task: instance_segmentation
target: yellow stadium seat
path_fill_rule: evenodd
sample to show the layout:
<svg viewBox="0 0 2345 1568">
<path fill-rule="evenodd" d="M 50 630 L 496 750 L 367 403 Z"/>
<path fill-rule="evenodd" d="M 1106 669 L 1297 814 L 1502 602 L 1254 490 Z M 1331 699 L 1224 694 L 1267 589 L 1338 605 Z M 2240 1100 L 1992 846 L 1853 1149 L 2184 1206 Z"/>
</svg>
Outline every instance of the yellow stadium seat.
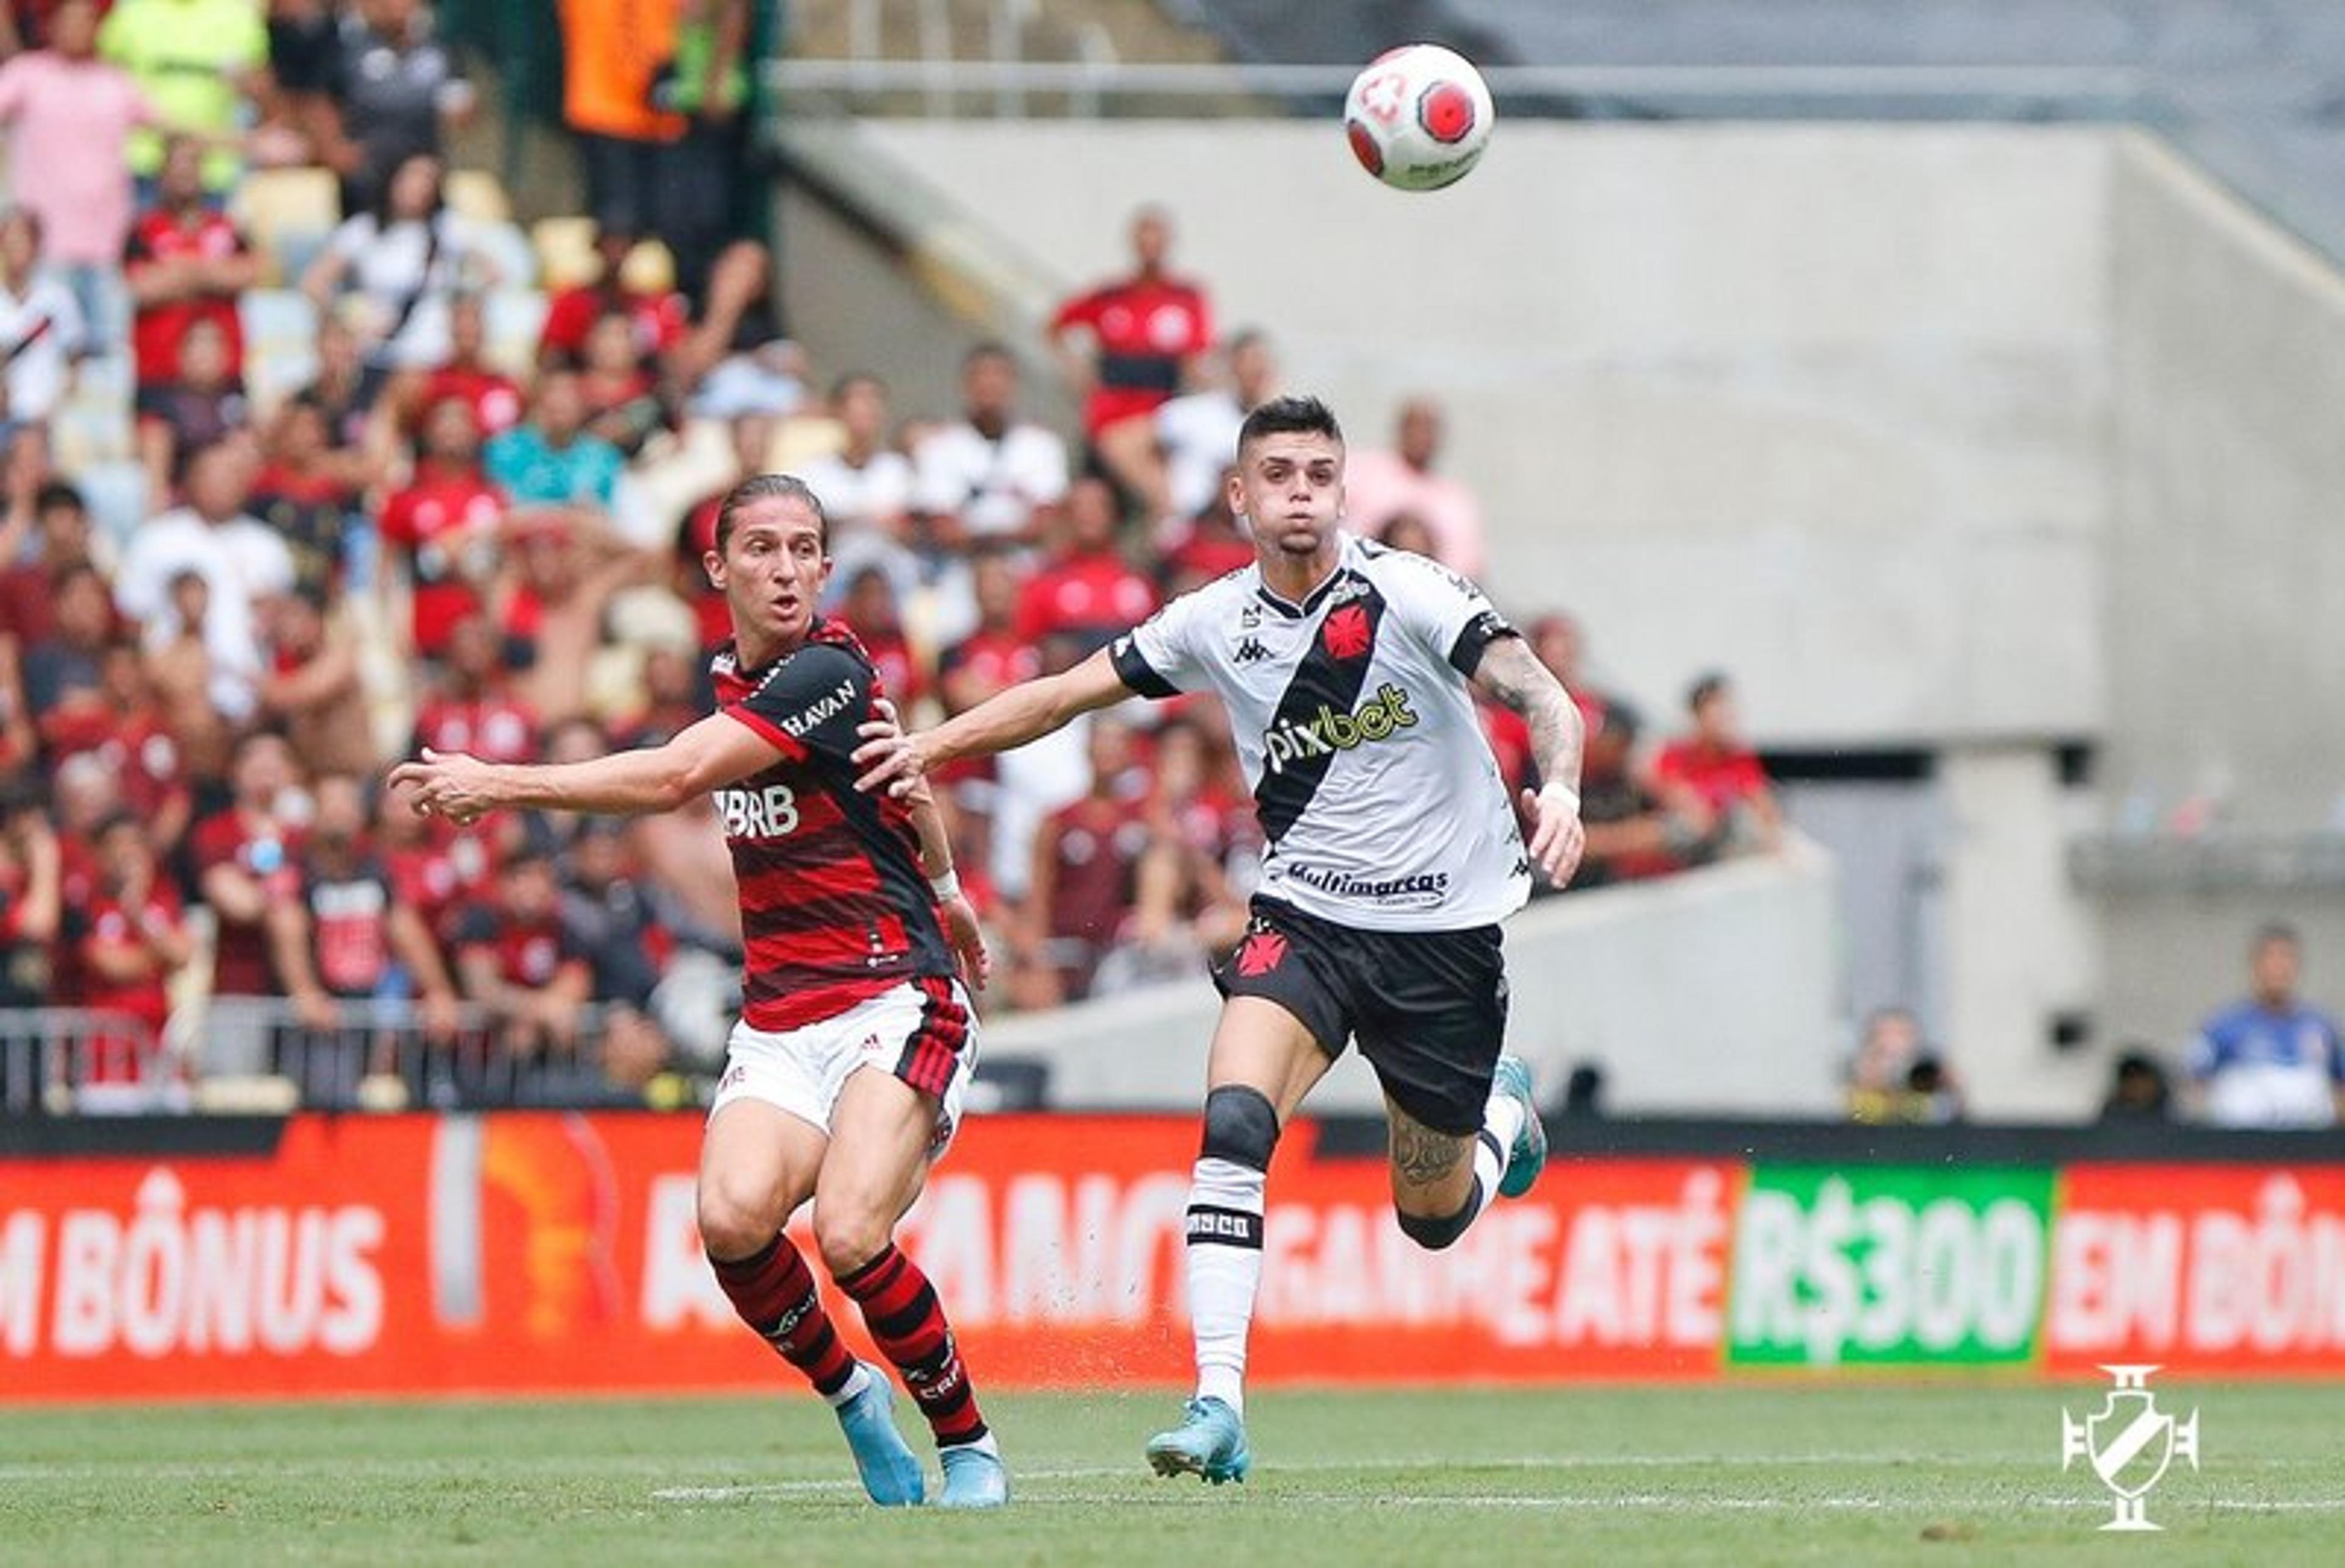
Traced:
<svg viewBox="0 0 2345 1568">
<path fill-rule="evenodd" d="M 450 210 L 484 223 L 504 223 L 512 220 L 512 205 L 497 176 L 486 170 L 469 169 L 452 169 L 445 178 L 445 200 Z"/>
<path fill-rule="evenodd" d="M 231 217 L 275 271 L 271 281 L 296 286 L 300 264 L 337 226 L 340 218 L 339 183 L 331 171 L 321 167 L 282 167 L 249 171 L 239 186 L 231 201 Z"/>
</svg>

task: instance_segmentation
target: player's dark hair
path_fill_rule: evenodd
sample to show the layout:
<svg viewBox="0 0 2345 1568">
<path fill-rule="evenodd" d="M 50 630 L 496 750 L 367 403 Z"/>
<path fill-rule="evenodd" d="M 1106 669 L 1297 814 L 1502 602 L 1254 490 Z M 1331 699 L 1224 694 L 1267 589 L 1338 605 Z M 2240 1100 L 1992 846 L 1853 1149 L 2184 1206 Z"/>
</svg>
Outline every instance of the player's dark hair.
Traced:
<svg viewBox="0 0 2345 1568">
<path fill-rule="evenodd" d="M 1272 399 L 1248 413 L 1242 426 L 1237 447 L 1242 453 L 1252 442 L 1274 435 L 1293 433 L 1321 434 L 1341 446 L 1345 439 L 1334 412 L 1317 397 L 1285 395 Z"/>
<path fill-rule="evenodd" d="M 804 481 L 793 475 L 770 473 L 753 476 L 735 487 L 721 501 L 715 531 L 715 547 L 721 556 L 726 551 L 740 512 L 758 501 L 779 499 L 797 500 L 809 508 L 817 521 L 819 543 L 826 556 L 828 552 L 828 520 L 819 498 Z"/>
<path fill-rule="evenodd" d="M 2300 933 L 2293 924 L 2283 920 L 2271 920 L 2261 925 L 2256 931 L 2251 951 L 2259 951 L 2266 946 L 2276 944 L 2284 945 L 2300 951 L 2302 946 Z"/>
</svg>

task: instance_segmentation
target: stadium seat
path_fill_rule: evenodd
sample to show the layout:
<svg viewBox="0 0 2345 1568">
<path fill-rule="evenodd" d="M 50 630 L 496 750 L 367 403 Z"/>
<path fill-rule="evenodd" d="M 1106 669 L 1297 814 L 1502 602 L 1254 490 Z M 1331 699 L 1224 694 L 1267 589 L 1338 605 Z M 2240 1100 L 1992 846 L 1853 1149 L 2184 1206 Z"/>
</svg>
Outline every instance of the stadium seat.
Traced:
<svg viewBox="0 0 2345 1568">
<path fill-rule="evenodd" d="M 339 183 L 331 171 L 321 167 L 284 167 L 255 170 L 246 176 L 231 199 L 230 215 L 269 264 L 271 282 L 294 284 L 340 219 Z"/>
<path fill-rule="evenodd" d="M 506 220 L 475 220 L 473 227 L 490 262 L 496 287 L 502 289 L 528 289 L 535 281 L 539 268 L 539 258 L 527 236 L 519 227 Z"/>
<path fill-rule="evenodd" d="M 99 536 L 111 541 L 117 553 L 149 514 L 146 469 L 134 459 L 123 458 L 89 463 L 75 472 L 75 481 L 88 505 L 92 522 Z"/>
<path fill-rule="evenodd" d="M 488 359 L 509 373 L 523 376 L 533 369 L 548 304 L 545 294 L 525 288 L 501 287 L 485 296 Z"/>
<path fill-rule="evenodd" d="M 460 215 L 488 224 L 511 224 L 512 204 L 499 178 L 492 172 L 481 169 L 459 168 L 450 170 L 445 180 L 445 197 L 448 207 Z"/>
<path fill-rule="evenodd" d="M 529 230 L 531 243 L 537 256 L 539 278 L 543 288 L 553 293 L 593 281 L 601 268 L 594 248 L 594 226 L 591 218 L 581 217 L 560 217 L 539 219 Z"/>
<path fill-rule="evenodd" d="M 269 411 L 309 381 L 315 370 L 319 313 L 310 298 L 291 288 L 260 288 L 246 292 L 239 300 L 239 317 L 246 338 L 246 389 L 257 410 Z"/>
</svg>

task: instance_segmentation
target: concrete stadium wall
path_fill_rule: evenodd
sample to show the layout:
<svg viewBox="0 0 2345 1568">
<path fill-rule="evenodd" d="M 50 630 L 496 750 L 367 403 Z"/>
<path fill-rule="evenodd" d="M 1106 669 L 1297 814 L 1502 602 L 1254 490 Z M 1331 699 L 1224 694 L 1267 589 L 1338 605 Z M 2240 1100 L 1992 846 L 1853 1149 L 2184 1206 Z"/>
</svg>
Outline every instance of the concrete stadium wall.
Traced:
<svg viewBox="0 0 2345 1568">
<path fill-rule="evenodd" d="M 2115 795 L 2139 786 L 2162 804 L 2208 787 L 2230 792 L 2245 813 L 2272 826 L 2304 827 L 2325 820 L 2345 793 L 2345 663 L 2335 628 L 2345 587 L 2345 277 L 2151 141 L 2131 137 L 2113 167 L 2115 462 L 2120 498 L 2107 539 L 2110 744 L 2106 782 Z"/>
<path fill-rule="evenodd" d="M 1330 126 L 1314 124 L 893 122 L 862 126 L 880 155 L 987 217 L 996 236 L 1071 288 L 1121 268 L 1128 211 L 1152 198 L 1177 216 L 1177 264 L 1212 284 L 1223 319 L 1272 330 L 1294 385 L 1328 393 L 1357 444 L 1383 444 L 1399 398 L 1430 389 L 1453 410 L 1451 469 L 1480 491 L 1492 521 L 1492 577 L 1511 609 L 1575 608 L 1588 622 L 1603 673 L 1658 713 L 1672 713 L 1686 679 L 1712 663 L 1735 669 L 1753 728 L 1776 744 L 2082 733 L 2097 728 L 2104 684 L 2096 575 L 2107 509 L 2107 137 L 2101 131 L 1993 127 L 1616 126 L 1508 124 L 1474 177 L 1436 197 L 1391 193 L 1357 173 Z"/>
<path fill-rule="evenodd" d="M 1593 891 L 1538 904 L 1508 923 L 1511 1046 L 1533 1064 L 1544 1102 L 1558 1098 L 1572 1066 L 1592 1060 L 1606 1071 L 1608 1107 L 1615 1111 L 1829 1116 L 1836 1112 L 1846 1044 L 1837 1015 L 1841 946 L 1828 858 L 1806 848 L 1782 856 L 1739 862 L 1656 883 Z M 1206 1050 L 1219 1005 L 1203 978 L 987 1024 L 984 1057 L 1041 1061 L 1050 1067 L 1051 1104 L 1063 1108 L 1193 1108 L 1202 1102 Z M 1339 1063 L 1309 1101 L 1314 1113 L 1380 1112 L 1382 1100 L 1373 1075 L 1355 1052 Z"/>
<path fill-rule="evenodd" d="M 2109 721 L 2101 785 L 2112 803 L 2135 797 L 2160 814 L 2191 794 L 2218 796 L 2231 823 L 2285 833 L 2337 825 L 2345 784 L 2345 660 L 2335 627 L 2345 599 L 2345 282 L 2335 267 L 2254 213 L 2157 142 L 2128 137 L 2112 167 L 2115 520 L 2106 540 Z M 2332 1007 L 2345 1007 L 2345 913 L 2334 893 L 2232 879 L 2155 889 L 2107 891 L 2097 897 L 2103 1034 L 2176 1048 L 2214 1005 L 2241 990 L 2248 935 L 2265 919 L 2290 918 L 2306 932 L 2309 994 Z"/>
<path fill-rule="evenodd" d="M 2137 796 L 2157 810 L 2212 790 L 2245 824 L 2300 831 L 2334 818 L 2345 788 L 2345 665 L 2326 626 L 2345 597 L 2345 281 L 2148 136 L 2087 127 L 1509 125 L 1473 179 L 1434 197 L 1390 194 L 1354 172 L 1325 125 L 859 123 L 828 156 L 959 235 L 980 229 L 1022 312 L 1122 267 L 1125 217 L 1143 198 L 1174 210 L 1180 264 L 1213 284 L 1224 321 L 1267 326 L 1296 386 L 1326 391 L 1360 444 L 1381 443 L 1399 397 L 1430 389 L 1454 410 L 1451 469 L 1479 489 L 1491 516 L 1492 588 L 1516 612 L 1572 607 L 1589 626 L 1597 676 L 1671 725 L 1685 677 L 1713 663 L 1735 672 L 1755 736 L 1773 747 L 1920 745 L 1934 753 L 1954 825 L 1943 843 L 1944 1035 L 1987 1113 L 2066 1115 L 2089 1108 L 2117 1040 L 2175 1041 L 2237 981 L 2243 933 L 2272 913 L 2307 923 L 2319 991 L 2322 952 L 2345 953 L 2333 900 L 2242 887 L 2080 895 L 2065 874 L 2064 839 Z M 937 350 L 973 331 L 969 310 L 881 266 L 868 236 L 817 214 L 796 227 L 826 311 L 798 322 L 808 340 L 896 373 L 907 410 L 949 406 Z M 2076 739 L 2099 745 L 2093 791 L 2060 786 L 2047 743 Z M 2095 1022 L 2089 1050 L 2055 1051 L 2050 1022 L 2078 1010 Z"/>
</svg>

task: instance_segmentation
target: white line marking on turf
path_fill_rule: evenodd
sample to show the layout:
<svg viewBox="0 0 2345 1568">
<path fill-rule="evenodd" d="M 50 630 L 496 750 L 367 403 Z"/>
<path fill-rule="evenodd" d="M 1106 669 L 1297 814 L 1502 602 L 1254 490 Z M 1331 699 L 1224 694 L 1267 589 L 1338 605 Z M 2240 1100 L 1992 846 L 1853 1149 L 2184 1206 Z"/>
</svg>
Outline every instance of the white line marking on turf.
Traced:
<svg viewBox="0 0 2345 1568">
<path fill-rule="evenodd" d="M 1783 1497 L 1677 1494 L 1650 1492 L 1587 1495 L 1417 1493 L 1370 1499 L 1346 1492 L 1265 1491 L 1276 1504 L 1382 1509 L 1476 1509 L 1532 1511 L 1616 1511 L 1679 1513 L 1755 1512 L 1877 1512 L 1903 1508 L 1923 1512 L 1955 1510 L 1990 1512 L 2014 1505 L 2009 1496 L 1954 1498 L 1939 1495 Z M 860 1495 L 859 1485 L 848 1480 L 808 1480 L 733 1486 L 665 1487 L 651 1493 L 654 1501 L 682 1503 L 745 1502 L 832 1494 Z M 2345 1512 L 2345 1499 L 2217 1499 L 2176 1502 L 2182 1511 Z M 1018 1483 L 1142 1478 L 1137 1467 L 1090 1467 L 1012 1472 Z M 2015 1500 L 2023 1506 L 2048 1509 L 2106 1508 L 2106 1498 L 2037 1496 Z M 1319 1472 L 1369 1468 L 1323 1463 L 1279 1467 L 1276 1472 Z M 1081 1496 L 1028 1497 L 1020 1501 L 1031 1504 L 1084 1504 L 1095 1500 Z M 1524 1462 L 1522 1468 L 1535 1468 L 1538 1462 Z"/>
</svg>

